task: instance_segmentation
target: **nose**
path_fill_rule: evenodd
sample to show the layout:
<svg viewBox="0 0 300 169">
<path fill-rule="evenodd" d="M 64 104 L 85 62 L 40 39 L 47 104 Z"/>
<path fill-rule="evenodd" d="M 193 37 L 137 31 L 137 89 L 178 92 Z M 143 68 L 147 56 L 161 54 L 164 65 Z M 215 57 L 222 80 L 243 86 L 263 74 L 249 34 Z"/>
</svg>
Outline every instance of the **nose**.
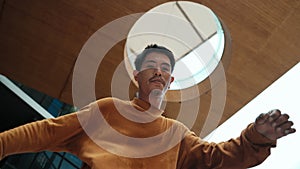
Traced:
<svg viewBox="0 0 300 169">
<path fill-rule="evenodd" d="M 155 69 L 154 75 L 157 76 L 162 76 L 162 74 L 161 69 L 157 68 L 158 69 Z"/>
</svg>

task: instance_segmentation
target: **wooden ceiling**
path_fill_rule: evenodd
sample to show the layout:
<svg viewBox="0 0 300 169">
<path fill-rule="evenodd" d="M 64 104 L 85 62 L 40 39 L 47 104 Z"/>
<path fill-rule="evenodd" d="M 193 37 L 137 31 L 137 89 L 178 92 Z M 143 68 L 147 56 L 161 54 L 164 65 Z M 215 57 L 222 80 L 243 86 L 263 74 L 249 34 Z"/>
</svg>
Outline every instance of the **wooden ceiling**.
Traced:
<svg viewBox="0 0 300 169">
<path fill-rule="evenodd" d="M 135 13 L 144 12 L 167 1 L 163 0 L 82 0 L 48 0 L 44 1 L 36 0 L 0 0 L 0 73 L 8 77 L 63 101 L 72 104 L 72 76 L 74 65 L 81 49 L 90 36 L 104 25 L 118 18 Z M 226 70 L 226 84 L 227 90 L 225 107 L 220 120 L 216 117 L 217 124 L 222 123 L 293 66 L 300 61 L 300 0 L 193 0 L 211 8 L 222 20 L 227 26 L 231 34 L 232 42 L 232 53 L 229 67 Z M 123 51 L 125 40 L 116 44 L 106 55 L 98 70 L 96 81 L 96 94 L 98 98 L 111 96 L 111 81 L 113 73 L 123 59 Z M 211 126 L 203 129 L 204 124 L 211 105 L 211 92 L 209 91 L 200 96 L 200 106 L 197 120 L 192 129 L 203 137 L 214 128 L 216 122 L 212 122 Z M 166 106 L 166 115 L 175 119 L 180 109 L 180 102 L 169 102 Z M 186 101 L 189 105 L 193 101 Z M 122 26 L 115 30 L 121 30 Z M 108 33 L 107 38 L 112 37 Z M 187 108 L 186 113 L 190 113 Z"/>
</svg>

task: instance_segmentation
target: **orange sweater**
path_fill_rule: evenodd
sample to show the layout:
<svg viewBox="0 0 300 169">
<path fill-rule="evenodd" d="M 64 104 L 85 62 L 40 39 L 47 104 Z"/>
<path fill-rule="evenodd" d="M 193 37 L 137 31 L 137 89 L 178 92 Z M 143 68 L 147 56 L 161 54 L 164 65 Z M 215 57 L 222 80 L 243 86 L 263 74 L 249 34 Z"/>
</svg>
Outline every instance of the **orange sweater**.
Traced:
<svg viewBox="0 0 300 169">
<path fill-rule="evenodd" d="M 174 120 L 160 116 L 152 120 L 151 114 L 146 114 L 148 109 L 155 113 L 162 113 L 157 109 L 151 109 L 149 104 L 138 99 L 130 101 L 124 101 L 114 98 L 107 98 L 96 101 L 78 112 L 52 119 L 47 119 L 35 122 L 9 130 L 0 134 L 0 160 L 7 155 L 26 152 L 36 152 L 44 150 L 55 151 L 63 151 L 72 153 L 78 156 L 85 164 L 82 168 L 101 169 L 110 169 L 114 168 L 131 169 L 199 169 L 236 168 L 241 169 L 253 166 L 262 162 L 270 153 L 270 148 L 275 146 L 275 142 L 273 142 L 256 132 L 252 124 L 245 129 L 238 138 L 217 144 L 203 141 L 192 132 L 187 129 L 184 125 Z M 142 113 L 142 120 L 136 113 Z M 145 122 L 134 122 L 141 120 Z"/>
</svg>

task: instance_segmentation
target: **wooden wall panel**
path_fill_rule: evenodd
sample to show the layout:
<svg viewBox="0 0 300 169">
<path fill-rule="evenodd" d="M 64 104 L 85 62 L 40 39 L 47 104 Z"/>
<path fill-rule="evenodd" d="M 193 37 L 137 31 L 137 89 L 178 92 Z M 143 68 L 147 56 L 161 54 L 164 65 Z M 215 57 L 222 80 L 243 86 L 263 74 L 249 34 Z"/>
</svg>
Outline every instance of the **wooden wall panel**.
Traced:
<svg viewBox="0 0 300 169">
<path fill-rule="evenodd" d="M 9 77 L 52 96 L 59 98 L 62 91 L 83 43 L 87 39 L 89 32 L 89 27 L 93 21 L 92 16 L 64 3 L 61 1 L 35 1 L 7 1 L 4 9 L 0 27 L 0 32 L 1 40 L 0 44 L 1 56 L 0 71 Z"/>
<path fill-rule="evenodd" d="M 0 12 L 1 14 L 5 3 L 5 0 L 0 0 Z"/>
</svg>

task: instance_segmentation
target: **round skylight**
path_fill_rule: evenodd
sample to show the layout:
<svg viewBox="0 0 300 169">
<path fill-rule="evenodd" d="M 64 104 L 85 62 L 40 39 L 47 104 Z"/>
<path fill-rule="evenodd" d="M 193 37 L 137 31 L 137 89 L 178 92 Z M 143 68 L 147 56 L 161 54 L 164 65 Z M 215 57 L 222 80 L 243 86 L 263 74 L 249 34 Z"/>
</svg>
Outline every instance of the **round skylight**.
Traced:
<svg viewBox="0 0 300 169">
<path fill-rule="evenodd" d="M 186 1 L 178 1 L 174 2 L 168 2 L 155 7 L 147 12 L 140 18 L 136 22 L 131 29 L 128 35 L 125 48 L 125 59 L 126 67 L 132 79 L 132 70 L 135 69 L 134 65 L 134 61 L 137 55 L 142 52 L 145 47 L 150 44 L 157 44 L 161 46 L 164 46 L 171 50 L 175 55 L 176 63 L 173 73 L 175 80 L 171 85 L 170 90 L 179 90 L 188 88 L 198 84 L 204 80 L 214 71 L 221 59 L 223 54 L 225 43 L 224 33 L 220 22 L 215 14 L 208 8 L 200 4 Z"/>
</svg>

